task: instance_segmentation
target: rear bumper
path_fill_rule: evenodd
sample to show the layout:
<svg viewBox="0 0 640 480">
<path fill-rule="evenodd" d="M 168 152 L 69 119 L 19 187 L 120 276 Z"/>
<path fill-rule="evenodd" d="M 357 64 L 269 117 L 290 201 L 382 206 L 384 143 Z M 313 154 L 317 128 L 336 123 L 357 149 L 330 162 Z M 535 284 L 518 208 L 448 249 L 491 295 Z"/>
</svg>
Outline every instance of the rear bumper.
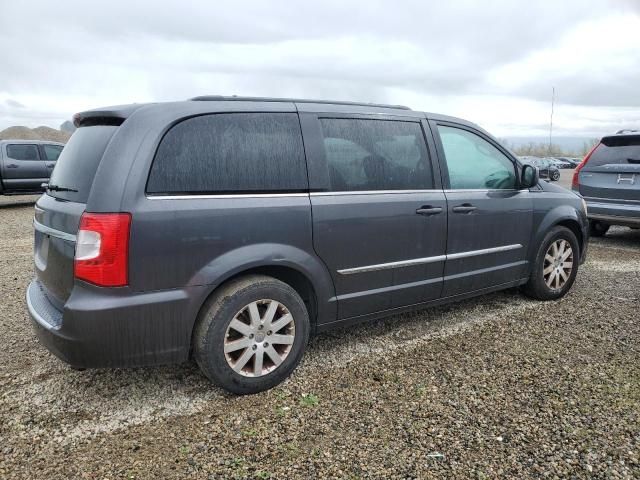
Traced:
<svg viewBox="0 0 640 480">
<path fill-rule="evenodd" d="M 589 220 L 597 220 L 614 225 L 618 225 L 634 227 L 640 227 L 640 203 L 612 203 L 596 202 L 587 200 L 588 216 Z"/>
<path fill-rule="evenodd" d="M 77 368 L 124 367 L 176 363 L 188 360 L 193 326 L 199 307 L 199 295 L 201 287 L 185 289 L 133 294 L 124 294 L 118 289 L 100 289 L 96 287 L 76 287 L 64 307 L 64 311 L 57 310 L 49 300 L 45 290 L 38 281 L 33 280 L 27 290 L 27 306 L 35 332 L 39 340 L 46 348 L 63 361 Z"/>
</svg>

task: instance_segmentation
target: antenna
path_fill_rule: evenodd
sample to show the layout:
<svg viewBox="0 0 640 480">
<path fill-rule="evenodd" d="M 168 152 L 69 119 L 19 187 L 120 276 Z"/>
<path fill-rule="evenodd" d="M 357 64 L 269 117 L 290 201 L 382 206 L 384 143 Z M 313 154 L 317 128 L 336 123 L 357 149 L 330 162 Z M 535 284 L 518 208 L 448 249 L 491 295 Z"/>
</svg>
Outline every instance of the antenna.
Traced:
<svg viewBox="0 0 640 480">
<path fill-rule="evenodd" d="M 549 140 L 549 141 L 548 153 L 550 157 L 552 153 L 552 144 L 553 122 L 554 107 L 555 97 L 555 87 L 552 87 L 551 109 L 550 121 Z"/>
</svg>

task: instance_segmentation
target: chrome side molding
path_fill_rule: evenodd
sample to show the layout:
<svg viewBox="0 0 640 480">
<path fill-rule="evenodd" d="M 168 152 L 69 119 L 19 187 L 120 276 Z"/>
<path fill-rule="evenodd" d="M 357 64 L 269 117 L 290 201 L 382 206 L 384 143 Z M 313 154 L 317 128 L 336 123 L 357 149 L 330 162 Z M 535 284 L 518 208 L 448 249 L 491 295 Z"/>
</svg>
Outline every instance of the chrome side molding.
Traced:
<svg viewBox="0 0 640 480">
<path fill-rule="evenodd" d="M 519 249 L 523 247 L 521 244 L 512 244 L 503 246 L 477 250 L 444 255 L 420 258 L 394 262 L 343 269 L 336 271 L 342 275 L 348 275 L 382 270 L 400 268 L 449 260 L 453 260 L 457 259 L 503 252 Z"/>
</svg>

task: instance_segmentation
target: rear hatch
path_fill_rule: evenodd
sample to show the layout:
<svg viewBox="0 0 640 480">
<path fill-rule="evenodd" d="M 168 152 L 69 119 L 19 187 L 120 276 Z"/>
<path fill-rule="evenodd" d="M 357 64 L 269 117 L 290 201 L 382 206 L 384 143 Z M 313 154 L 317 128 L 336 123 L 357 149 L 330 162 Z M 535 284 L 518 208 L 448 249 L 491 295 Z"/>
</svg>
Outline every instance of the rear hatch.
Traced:
<svg viewBox="0 0 640 480">
<path fill-rule="evenodd" d="M 74 133 L 59 157 L 49 182 L 50 189 L 36 202 L 34 222 L 35 232 L 34 252 L 36 276 L 39 281 L 39 285 L 52 303 L 60 310 L 70 295 L 74 281 L 74 264 L 75 240 L 81 216 L 85 209 L 97 169 L 108 144 L 118 127 L 113 125 L 93 125 L 78 128 Z"/>
<path fill-rule="evenodd" d="M 611 202 L 620 201 L 624 202 L 633 201 L 640 201 L 640 134 L 629 134 L 604 137 L 601 142 L 595 149 L 579 173 L 579 191 L 585 197 Z"/>
</svg>

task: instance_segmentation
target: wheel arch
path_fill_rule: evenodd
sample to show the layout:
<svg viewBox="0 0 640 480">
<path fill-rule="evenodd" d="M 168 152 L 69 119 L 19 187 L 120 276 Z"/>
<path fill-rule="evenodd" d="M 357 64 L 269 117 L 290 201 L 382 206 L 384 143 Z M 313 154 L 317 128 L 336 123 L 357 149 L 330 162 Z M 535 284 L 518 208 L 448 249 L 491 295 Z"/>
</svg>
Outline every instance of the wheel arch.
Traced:
<svg viewBox="0 0 640 480">
<path fill-rule="evenodd" d="M 585 234 L 579 214 L 576 209 L 569 205 L 562 205 L 551 210 L 547 213 L 539 224 L 534 236 L 533 241 L 529 249 L 528 256 L 530 263 L 533 264 L 540 244 L 548 232 L 553 228 L 558 226 L 562 226 L 569 229 L 575 234 L 579 244 L 580 250 L 580 257 L 585 249 L 588 238 Z"/>
<path fill-rule="evenodd" d="M 314 332 L 317 324 L 335 321 L 337 313 L 337 304 L 329 300 L 335 296 L 333 284 L 328 271 L 320 259 L 296 247 L 278 244 L 261 244 L 242 247 L 219 256 L 198 272 L 192 279 L 192 284 L 207 285 L 200 298 L 197 313 L 190 328 L 192 340 L 198 318 L 208 299 L 230 281 L 247 275 L 256 274 L 270 276 L 290 285 L 302 298 L 308 311 L 312 330 Z"/>
</svg>

